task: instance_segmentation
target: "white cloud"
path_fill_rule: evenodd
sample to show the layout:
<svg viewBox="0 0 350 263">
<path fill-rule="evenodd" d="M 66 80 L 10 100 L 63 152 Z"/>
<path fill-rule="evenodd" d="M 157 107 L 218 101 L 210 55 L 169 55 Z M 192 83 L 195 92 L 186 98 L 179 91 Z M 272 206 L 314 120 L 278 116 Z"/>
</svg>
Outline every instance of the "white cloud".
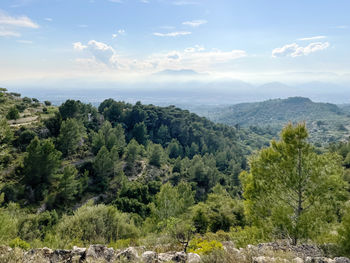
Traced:
<svg viewBox="0 0 350 263">
<path fill-rule="evenodd" d="M 50 22 L 54 21 L 53 20 L 52 18 L 46 18 L 43 20 Z"/>
<path fill-rule="evenodd" d="M 85 24 L 81 24 L 79 25 L 78 26 L 78 27 L 83 28 L 87 28 L 89 26 Z"/>
<path fill-rule="evenodd" d="M 109 2 L 118 3 L 122 3 L 122 0 L 108 0 Z"/>
<path fill-rule="evenodd" d="M 90 54 L 92 54 L 93 57 L 95 62 L 103 63 L 104 65 L 111 66 L 115 66 L 116 64 L 116 53 L 114 49 L 110 46 L 102 42 L 99 42 L 95 40 L 91 40 L 86 44 L 88 45 L 85 45 L 80 42 L 73 43 L 73 47 L 74 49 L 79 51 L 88 50 Z"/>
<path fill-rule="evenodd" d="M 149 0 L 140 0 L 141 4 L 142 3 L 148 4 L 149 2 Z"/>
<path fill-rule="evenodd" d="M 159 33 L 157 32 L 153 33 L 154 36 L 165 37 L 173 37 L 186 35 L 190 35 L 192 33 L 188 31 L 176 31 L 178 32 L 163 33 Z"/>
<path fill-rule="evenodd" d="M 223 64 L 229 63 L 240 58 L 247 56 L 246 52 L 242 50 L 220 51 L 222 50 L 205 50 L 202 46 L 196 45 L 198 46 L 187 48 L 181 51 L 174 50 L 170 52 L 164 53 L 158 53 L 152 55 L 142 62 L 143 65 L 150 65 L 149 70 L 153 70 L 159 71 L 167 69 L 177 70 L 185 68 L 190 68 L 197 71 L 209 71 L 217 68 L 219 64 Z"/>
<path fill-rule="evenodd" d="M 297 39 L 300 41 L 309 41 L 323 39 L 328 38 L 325 36 L 316 36 L 312 37 L 309 37 Z"/>
<path fill-rule="evenodd" d="M 153 54 L 143 59 L 137 59 L 130 57 L 121 56 L 109 45 L 95 40 L 91 40 L 85 45 L 80 42 L 73 43 L 73 45 L 76 50 L 84 51 L 93 56 L 91 58 L 80 58 L 76 61 L 81 67 L 83 63 L 92 70 L 98 69 L 102 71 L 105 70 L 113 70 L 118 69 L 119 72 L 134 73 L 150 73 L 168 69 L 172 69 L 176 70 L 185 68 L 189 68 L 200 71 L 205 71 L 215 69 L 220 65 L 224 65 L 240 58 L 247 56 L 246 52 L 243 50 L 222 51 L 217 49 L 207 50 L 203 47 L 199 45 L 181 50 L 175 50 L 167 52 L 162 52 Z"/>
<path fill-rule="evenodd" d="M 117 33 L 112 34 L 112 37 L 113 39 L 116 38 L 121 35 L 125 35 L 125 30 L 123 29 L 119 29 L 117 32 Z"/>
<path fill-rule="evenodd" d="M 208 22 L 205 20 L 194 20 L 190 21 L 186 21 L 181 24 L 193 27 L 197 27 L 201 25 L 205 24 Z"/>
<path fill-rule="evenodd" d="M 76 42 L 74 43 L 73 44 L 73 48 L 76 50 L 81 51 L 87 48 L 88 47 L 84 45 L 80 42 Z"/>
<path fill-rule="evenodd" d="M 0 37 L 19 37 L 21 36 L 20 33 L 12 31 L 0 29 Z"/>
<path fill-rule="evenodd" d="M 195 45 L 194 47 L 189 47 L 184 50 L 184 52 L 197 52 L 204 51 L 205 49 L 204 47 L 199 45 Z"/>
<path fill-rule="evenodd" d="M 0 25 L 5 26 L 21 27 L 30 28 L 39 28 L 39 25 L 35 23 L 29 18 L 27 16 L 23 16 L 15 17 L 11 16 L 0 10 Z"/>
<path fill-rule="evenodd" d="M 303 47 L 298 45 L 299 44 L 294 43 L 286 45 L 280 48 L 275 48 L 272 52 L 272 57 L 296 57 L 305 55 L 309 55 L 311 53 L 319 51 L 326 49 L 330 46 L 329 42 L 314 42 L 316 43 L 311 43 L 307 46 Z"/>
</svg>

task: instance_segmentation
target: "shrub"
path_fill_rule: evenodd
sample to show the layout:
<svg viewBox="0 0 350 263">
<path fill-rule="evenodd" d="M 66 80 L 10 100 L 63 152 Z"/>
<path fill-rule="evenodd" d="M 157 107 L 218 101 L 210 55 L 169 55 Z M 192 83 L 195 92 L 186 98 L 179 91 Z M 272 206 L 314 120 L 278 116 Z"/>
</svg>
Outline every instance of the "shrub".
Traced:
<svg viewBox="0 0 350 263">
<path fill-rule="evenodd" d="M 26 108 L 26 105 L 23 103 L 19 104 L 17 104 L 16 107 L 17 108 L 19 112 L 23 112 Z"/>
<path fill-rule="evenodd" d="M 115 207 L 103 205 L 93 205 L 89 203 L 80 208 L 71 216 L 64 216 L 60 221 L 57 227 L 57 232 L 58 236 L 66 245 L 75 240 L 80 240 L 85 244 L 101 243 L 106 244 L 122 239 L 133 238 L 137 237 L 139 233 L 133 222 L 131 221 L 129 215 L 119 212 Z"/>
<path fill-rule="evenodd" d="M 6 116 L 7 119 L 11 120 L 15 120 L 19 118 L 20 116 L 19 117 L 19 112 L 17 108 L 15 107 L 11 107 Z"/>
<path fill-rule="evenodd" d="M 201 238 L 195 238 L 191 240 L 189 244 L 188 251 L 189 252 L 200 254 L 209 254 L 217 250 L 223 250 L 223 245 L 219 241 L 213 240 L 212 241 L 204 240 Z"/>
<path fill-rule="evenodd" d="M 255 245 L 256 244 L 264 242 L 269 240 L 269 236 L 265 233 L 263 229 L 260 229 L 254 226 L 245 226 L 247 227 L 241 228 L 242 227 L 231 228 L 230 234 L 231 238 L 237 247 L 245 247 L 249 244 Z"/>
<path fill-rule="evenodd" d="M 29 244 L 18 237 L 16 237 L 16 238 L 12 240 L 9 242 L 9 246 L 12 248 L 17 248 L 15 247 L 20 248 L 26 250 L 27 250 L 31 247 L 30 246 Z"/>
<path fill-rule="evenodd" d="M 344 216 L 343 217 L 341 225 L 339 229 L 338 230 L 338 243 L 343 254 L 347 256 L 350 256 L 350 209 L 347 209 L 347 210 Z"/>
</svg>

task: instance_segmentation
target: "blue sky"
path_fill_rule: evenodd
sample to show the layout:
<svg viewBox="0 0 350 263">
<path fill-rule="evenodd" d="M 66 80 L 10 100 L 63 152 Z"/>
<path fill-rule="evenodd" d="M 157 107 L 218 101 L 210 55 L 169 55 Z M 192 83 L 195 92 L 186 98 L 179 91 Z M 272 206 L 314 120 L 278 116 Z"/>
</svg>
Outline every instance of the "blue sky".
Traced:
<svg viewBox="0 0 350 263">
<path fill-rule="evenodd" d="M 273 81 L 294 82 L 323 81 L 341 83 L 350 83 L 350 31 L 349 0 L 164 0 L 0 0 L 0 84 L 23 83 L 66 79 L 83 80 L 87 79 L 130 82 L 148 79 L 157 80 L 154 73 L 166 70 L 190 69 L 203 74 L 198 76 L 205 79 L 236 79 L 256 83 L 261 83 Z"/>
</svg>

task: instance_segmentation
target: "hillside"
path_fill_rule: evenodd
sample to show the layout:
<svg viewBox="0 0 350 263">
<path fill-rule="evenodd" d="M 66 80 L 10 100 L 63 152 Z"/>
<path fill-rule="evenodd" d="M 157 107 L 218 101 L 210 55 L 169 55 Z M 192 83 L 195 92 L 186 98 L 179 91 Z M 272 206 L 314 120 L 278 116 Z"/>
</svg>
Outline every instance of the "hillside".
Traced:
<svg viewBox="0 0 350 263">
<path fill-rule="evenodd" d="M 350 144 L 333 144 L 331 153 L 316 152 L 307 142 L 306 126 L 302 124 L 286 126 L 282 131 L 281 140 L 269 147 L 268 140 L 274 136 L 273 129 L 257 127 L 241 128 L 218 124 L 188 111 L 173 106 L 161 107 L 139 103 L 133 104 L 107 99 L 97 107 L 74 100 L 67 100 L 58 107 L 47 101 L 43 103 L 34 98 L 28 98 L 2 89 L 0 108 L 0 246 L 0 261 L 13 262 L 70 262 L 74 260 L 92 262 L 98 258 L 105 262 L 131 262 L 131 256 L 138 262 L 247 262 L 245 252 L 236 248 L 245 248 L 250 244 L 271 242 L 284 236 L 291 237 L 293 246 L 301 242 L 314 242 L 321 245 L 325 241 L 336 243 L 334 253 L 327 251 L 327 256 L 347 255 L 348 231 L 332 234 L 336 228 L 346 229 L 350 213 L 344 213 L 341 224 L 338 217 L 329 217 L 340 212 L 348 198 L 348 177 L 344 176 L 343 166 L 349 167 Z M 309 171 L 287 185 L 283 183 L 294 173 L 296 161 L 300 168 Z M 254 258 L 267 257 L 267 262 L 276 257 L 290 257 L 285 255 L 256 251 Z M 301 226 L 294 226 L 291 220 L 305 217 L 309 220 Z M 306 198 L 296 203 L 298 190 Z M 239 253 L 234 255 L 226 250 L 225 245 Z M 311 250 L 311 256 L 315 257 L 324 253 Z M 301 205 L 301 213 L 296 213 L 295 204 Z M 271 202 L 271 200 L 293 200 L 289 202 Z M 344 242 L 338 242 L 338 237 L 344 237 Z M 285 217 L 278 216 L 283 209 Z M 320 200 L 315 204 L 308 200 Z M 304 103 L 311 103 L 304 98 Z M 304 154 L 298 155 L 299 149 Z M 290 259 L 297 257 L 297 252 Z"/>
<path fill-rule="evenodd" d="M 213 109 L 208 113 L 208 117 L 215 122 L 227 124 L 233 126 L 238 126 L 246 127 L 257 126 L 263 128 L 268 127 L 274 131 L 276 135 L 281 128 L 289 122 L 306 122 L 310 135 L 311 141 L 320 144 L 324 144 L 347 139 L 349 135 L 350 121 L 349 115 L 346 111 L 334 104 L 326 103 L 316 103 L 307 98 L 299 97 L 292 97 L 287 99 L 276 99 L 252 103 L 243 103 L 230 106 Z"/>
</svg>

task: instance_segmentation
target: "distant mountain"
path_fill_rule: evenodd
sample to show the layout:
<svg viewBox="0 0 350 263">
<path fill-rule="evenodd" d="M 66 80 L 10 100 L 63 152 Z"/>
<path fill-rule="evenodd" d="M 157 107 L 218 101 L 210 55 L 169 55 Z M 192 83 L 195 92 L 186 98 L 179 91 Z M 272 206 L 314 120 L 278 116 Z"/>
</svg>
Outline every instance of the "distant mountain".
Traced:
<svg viewBox="0 0 350 263">
<path fill-rule="evenodd" d="M 201 75 L 201 74 L 193 70 L 189 69 L 185 69 L 175 70 L 168 69 L 156 73 L 153 75 L 170 76 L 192 76 Z"/>
<path fill-rule="evenodd" d="M 287 99 L 274 99 L 261 102 L 249 103 L 243 103 L 214 109 L 210 112 L 208 117 L 215 122 L 227 124 L 232 126 L 237 125 L 244 127 L 256 126 L 261 127 L 270 127 L 275 128 L 276 132 L 289 122 L 306 122 L 311 136 L 311 140 L 322 144 L 345 139 L 349 136 L 350 124 L 350 118 L 346 111 L 334 104 L 326 103 L 317 103 L 312 101 L 308 98 L 300 97 L 291 97 Z"/>
</svg>

